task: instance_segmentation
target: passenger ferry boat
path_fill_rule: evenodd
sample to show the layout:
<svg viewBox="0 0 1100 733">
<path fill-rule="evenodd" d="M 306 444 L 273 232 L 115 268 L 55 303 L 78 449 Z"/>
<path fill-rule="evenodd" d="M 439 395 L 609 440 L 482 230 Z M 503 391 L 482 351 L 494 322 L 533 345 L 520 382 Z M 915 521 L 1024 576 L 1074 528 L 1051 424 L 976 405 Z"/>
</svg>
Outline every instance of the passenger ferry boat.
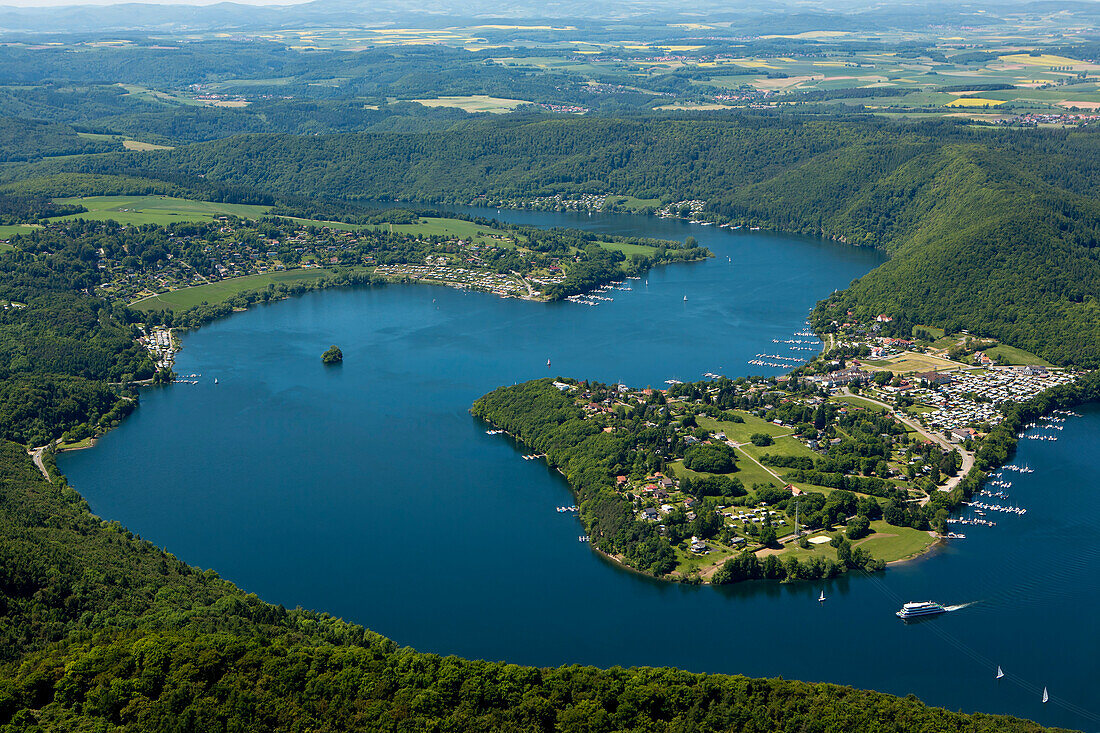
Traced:
<svg viewBox="0 0 1100 733">
<path fill-rule="evenodd" d="M 909 602 L 904 604 L 902 609 L 895 613 L 899 618 L 906 619 L 922 616 L 936 615 L 948 611 L 941 604 L 931 601 L 925 601 L 921 602 Z"/>
</svg>

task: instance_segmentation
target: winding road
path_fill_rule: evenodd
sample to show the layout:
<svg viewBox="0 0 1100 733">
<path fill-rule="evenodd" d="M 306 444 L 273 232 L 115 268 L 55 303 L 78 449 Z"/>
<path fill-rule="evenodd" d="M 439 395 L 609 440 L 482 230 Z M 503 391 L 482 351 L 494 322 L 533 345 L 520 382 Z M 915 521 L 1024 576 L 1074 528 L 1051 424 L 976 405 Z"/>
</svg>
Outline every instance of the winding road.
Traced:
<svg viewBox="0 0 1100 733">
<path fill-rule="evenodd" d="M 47 446 L 43 446 L 27 451 L 32 458 L 34 463 L 45 479 L 48 482 L 52 480 L 47 469 L 44 464 L 43 457 L 44 452 Z"/>
</svg>

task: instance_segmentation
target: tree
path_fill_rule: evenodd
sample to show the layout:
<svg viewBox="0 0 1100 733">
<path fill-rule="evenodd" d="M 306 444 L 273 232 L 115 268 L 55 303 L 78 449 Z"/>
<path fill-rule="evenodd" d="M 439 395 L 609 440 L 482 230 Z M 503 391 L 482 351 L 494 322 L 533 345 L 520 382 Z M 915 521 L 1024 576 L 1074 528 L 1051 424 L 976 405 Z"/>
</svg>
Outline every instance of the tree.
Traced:
<svg viewBox="0 0 1100 733">
<path fill-rule="evenodd" d="M 736 470 L 736 459 L 733 450 L 724 444 L 713 444 L 709 445 L 698 445 L 686 450 L 684 457 L 684 466 L 694 471 L 706 473 L 729 473 Z"/>
<path fill-rule="evenodd" d="M 771 525 L 770 521 L 766 521 L 761 528 L 759 537 L 759 541 L 766 547 L 777 547 L 779 546 L 777 534 L 775 528 Z"/>
<path fill-rule="evenodd" d="M 755 433 L 750 436 L 750 440 L 754 446 L 761 447 L 771 446 L 774 442 L 774 439 L 769 435 L 765 433 Z"/>
<path fill-rule="evenodd" d="M 341 349 L 335 345 L 333 345 L 322 354 L 322 360 L 324 364 L 334 364 L 341 363 L 343 359 L 343 355 Z"/>
<path fill-rule="evenodd" d="M 857 516 L 848 521 L 846 534 L 849 540 L 857 540 L 862 538 L 869 534 L 870 526 L 869 520 L 864 516 Z"/>
</svg>

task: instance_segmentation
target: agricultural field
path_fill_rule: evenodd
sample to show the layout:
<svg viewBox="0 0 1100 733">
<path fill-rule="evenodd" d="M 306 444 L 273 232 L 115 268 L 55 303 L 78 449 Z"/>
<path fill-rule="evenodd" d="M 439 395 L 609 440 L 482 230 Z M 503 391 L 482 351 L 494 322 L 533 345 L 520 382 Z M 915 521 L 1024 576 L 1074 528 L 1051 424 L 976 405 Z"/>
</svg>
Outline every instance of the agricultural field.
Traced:
<svg viewBox="0 0 1100 733">
<path fill-rule="evenodd" d="M 184 310 L 205 303 L 212 305 L 221 303 L 238 294 L 249 291 L 265 289 L 268 285 L 287 284 L 317 280 L 348 269 L 337 270 L 333 268 L 310 268 L 245 276 L 173 291 L 152 296 L 134 302 L 129 305 L 139 311 L 169 310 L 176 311 Z M 353 268 L 353 271 L 363 271 L 367 268 Z"/>
<path fill-rule="evenodd" d="M 467 96 L 458 96 L 442 97 L 431 99 L 416 99 L 410 100 L 428 107 L 443 107 L 456 108 L 473 113 L 495 113 L 500 114 L 510 112 L 520 106 L 530 104 L 531 101 L 500 98 L 483 95 L 471 95 Z"/>
<path fill-rule="evenodd" d="M 56 199 L 60 203 L 84 205 L 88 212 L 57 218 L 61 220 L 81 219 L 102 221 L 113 220 L 123 224 L 141 225 L 146 224 L 165 225 L 173 223 L 193 221 L 211 221 L 218 217 L 232 215 L 244 218 L 255 218 L 265 215 L 270 207 L 260 206 L 199 201 L 165 196 L 154 195 L 150 196 L 112 196 L 78 197 Z"/>
<path fill-rule="evenodd" d="M 7 239 L 16 234 L 22 233 L 26 233 L 34 229 L 34 225 L 18 224 L 13 225 L 0 225 L 0 239 Z M 0 247 L 6 248 L 10 248 L 10 245 L 0 244 Z"/>
</svg>

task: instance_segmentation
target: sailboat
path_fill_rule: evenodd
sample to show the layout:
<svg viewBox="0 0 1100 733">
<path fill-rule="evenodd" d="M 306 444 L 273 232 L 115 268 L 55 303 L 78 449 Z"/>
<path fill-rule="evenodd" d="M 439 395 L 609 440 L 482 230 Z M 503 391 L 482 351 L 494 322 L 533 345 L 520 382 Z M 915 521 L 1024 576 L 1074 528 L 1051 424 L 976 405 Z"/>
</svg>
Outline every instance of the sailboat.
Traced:
<svg viewBox="0 0 1100 733">
<path fill-rule="evenodd" d="M 1044 687 L 1043 692 L 1042 701 L 1045 705 L 1049 700 L 1049 696 L 1048 692 L 1047 687 Z"/>
<path fill-rule="evenodd" d="M 1004 677 L 1004 674 L 1002 669 L 998 664 L 996 675 L 996 679 L 1000 679 Z"/>
<path fill-rule="evenodd" d="M 819 602 L 823 602 L 827 599 L 824 593 L 824 590 L 822 589 L 818 599 Z"/>
<path fill-rule="evenodd" d="M 548 369 L 551 365 L 551 361 L 548 357 L 547 364 Z"/>
<path fill-rule="evenodd" d="M 216 377 L 214 380 L 214 384 L 218 384 L 218 380 Z"/>
<path fill-rule="evenodd" d="M 683 298 L 683 302 L 684 301 L 686 302 L 688 299 L 686 295 L 686 293 Z"/>
</svg>

